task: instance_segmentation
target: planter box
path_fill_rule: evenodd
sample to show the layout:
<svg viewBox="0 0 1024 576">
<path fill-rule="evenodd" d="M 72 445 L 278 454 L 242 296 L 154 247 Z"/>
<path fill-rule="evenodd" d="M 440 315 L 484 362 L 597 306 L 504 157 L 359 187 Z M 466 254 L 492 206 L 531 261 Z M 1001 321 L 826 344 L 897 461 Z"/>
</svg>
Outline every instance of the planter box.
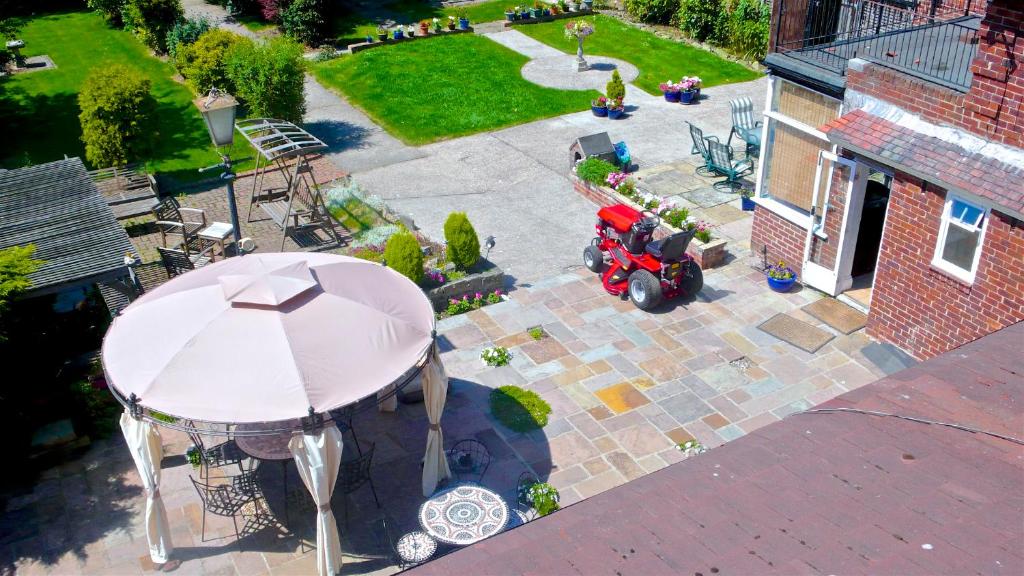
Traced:
<svg viewBox="0 0 1024 576">
<path fill-rule="evenodd" d="M 530 18 L 526 20 L 504 21 L 503 23 L 505 27 L 510 27 L 514 26 L 535 24 L 570 18 L 574 18 L 591 15 L 596 13 L 592 10 L 581 9 L 575 12 L 564 12 L 556 15 L 542 16 L 535 18 Z"/>
<path fill-rule="evenodd" d="M 716 238 L 708 243 L 704 243 L 694 237 L 688 246 L 686 251 L 698 264 L 704 270 L 722 265 L 725 260 L 727 241 L 721 238 Z M 572 178 L 575 191 L 592 202 L 602 207 L 617 204 L 624 204 L 642 211 L 641 206 L 619 194 L 609 187 L 597 186 L 573 176 Z M 663 222 L 654 235 L 657 239 L 682 231 Z"/>
<path fill-rule="evenodd" d="M 447 308 L 449 301 L 454 298 L 459 300 L 465 295 L 472 297 L 478 292 L 485 295 L 499 289 L 504 290 L 504 273 L 500 268 L 488 260 L 482 258 L 477 265 L 477 271 L 462 278 L 445 284 L 439 287 L 426 291 L 427 296 L 436 311 L 440 312 Z"/>
<path fill-rule="evenodd" d="M 458 29 L 452 30 L 443 29 L 440 33 L 431 32 L 426 35 L 421 35 L 417 30 L 417 35 L 413 37 L 405 37 L 398 39 L 389 38 L 384 41 L 375 41 L 371 43 L 363 42 L 349 45 L 349 49 L 352 54 L 362 51 L 375 48 L 407 42 L 423 40 L 440 37 L 453 34 L 458 34 L 473 33 L 475 29 L 471 26 L 465 30 Z"/>
</svg>

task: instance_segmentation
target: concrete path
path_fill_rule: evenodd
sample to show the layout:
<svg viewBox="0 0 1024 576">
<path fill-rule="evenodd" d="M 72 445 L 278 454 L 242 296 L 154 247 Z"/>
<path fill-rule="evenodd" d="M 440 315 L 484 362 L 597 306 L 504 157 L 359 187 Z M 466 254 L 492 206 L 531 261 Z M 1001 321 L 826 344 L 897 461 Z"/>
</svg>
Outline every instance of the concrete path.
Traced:
<svg viewBox="0 0 1024 576">
<path fill-rule="evenodd" d="M 521 74 L 527 80 L 539 85 L 554 88 L 572 90 L 583 90 L 594 89 L 603 93 L 615 69 L 619 70 L 621 79 L 627 83 L 633 81 L 639 74 L 639 70 L 633 65 L 621 60 L 607 57 L 597 56 L 585 57 L 591 69 L 577 73 L 575 56 L 563 54 L 556 57 L 548 57 L 531 60 L 521 68 Z"/>
</svg>

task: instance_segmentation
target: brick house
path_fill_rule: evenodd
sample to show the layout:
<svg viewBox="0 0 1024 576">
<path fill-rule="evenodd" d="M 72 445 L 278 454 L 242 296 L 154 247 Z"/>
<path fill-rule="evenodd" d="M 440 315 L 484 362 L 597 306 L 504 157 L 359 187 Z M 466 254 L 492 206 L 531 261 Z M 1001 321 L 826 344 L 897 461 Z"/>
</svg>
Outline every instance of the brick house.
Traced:
<svg viewBox="0 0 1024 576">
<path fill-rule="evenodd" d="M 1014 0 L 776 0 L 773 6 L 769 76 L 751 248 L 769 261 L 783 260 L 797 271 L 803 283 L 868 311 L 868 334 L 899 346 L 919 359 L 931 357 L 1024 319 L 1024 20 L 1024 3 Z"/>
</svg>

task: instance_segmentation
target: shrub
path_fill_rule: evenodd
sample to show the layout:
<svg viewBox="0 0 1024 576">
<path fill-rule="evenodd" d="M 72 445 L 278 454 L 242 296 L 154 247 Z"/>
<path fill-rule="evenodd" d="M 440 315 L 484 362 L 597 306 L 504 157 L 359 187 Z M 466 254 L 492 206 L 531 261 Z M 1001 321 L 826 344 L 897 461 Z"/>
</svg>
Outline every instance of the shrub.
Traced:
<svg viewBox="0 0 1024 576">
<path fill-rule="evenodd" d="M 617 171 L 617 168 L 612 164 L 600 158 L 592 157 L 584 160 L 577 165 L 576 170 L 576 176 L 582 180 L 601 186 L 605 184 L 610 173 Z"/>
<path fill-rule="evenodd" d="M 738 0 L 728 18 L 728 49 L 739 57 L 759 60 L 763 59 L 766 53 L 769 41 L 771 6 L 759 0 Z"/>
<path fill-rule="evenodd" d="M 551 406 L 535 392 L 517 386 L 507 385 L 498 388 L 492 391 L 489 398 L 490 408 L 493 416 L 506 427 L 517 432 L 526 432 L 541 428 L 548 423 L 548 416 L 551 412 Z"/>
<path fill-rule="evenodd" d="M 8 303 L 18 294 L 31 287 L 32 283 L 27 276 L 36 271 L 44 261 L 33 259 L 36 248 L 32 243 L 24 246 L 16 246 L 0 249 L 0 315 L 4 312 Z M 3 336 L 0 332 L 0 342 L 4 341 Z"/>
<path fill-rule="evenodd" d="M 328 10 L 324 0 L 292 0 L 290 4 L 280 12 L 281 23 L 285 33 L 302 44 L 313 45 L 319 40 L 324 37 L 326 22 L 324 15 Z"/>
<path fill-rule="evenodd" d="M 173 62 L 177 63 L 179 52 L 186 47 L 196 42 L 200 36 L 211 29 L 210 22 L 204 17 L 192 18 L 182 20 L 176 23 L 167 34 L 166 43 L 167 52 Z"/>
<path fill-rule="evenodd" d="M 625 0 L 625 8 L 628 13 L 636 19 L 646 23 L 663 24 L 668 24 L 679 6 L 679 0 Z"/>
<path fill-rule="evenodd" d="M 384 260 L 388 266 L 407 277 L 418 285 L 423 279 L 423 255 L 418 241 L 411 233 L 401 232 L 390 237 L 387 242 L 384 253 Z"/>
<path fill-rule="evenodd" d="M 123 22 L 123 13 L 125 0 L 87 0 L 87 6 L 91 9 L 101 13 L 108 22 L 115 26 L 120 26 Z"/>
<path fill-rule="evenodd" d="M 213 86 L 234 94 L 235 86 L 228 75 L 227 56 L 236 45 L 253 43 L 249 39 L 224 29 L 214 28 L 200 35 L 196 41 L 178 50 L 176 65 L 196 94 L 206 94 Z"/>
<path fill-rule="evenodd" d="M 184 14 L 180 0 L 126 0 L 123 12 L 123 19 L 126 28 L 134 32 L 146 45 L 158 52 L 165 52 L 167 35 L 177 22 L 182 20 Z"/>
<path fill-rule="evenodd" d="M 449 215 L 444 224 L 444 234 L 447 245 L 447 255 L 448 261 L 454 264 L 459 269 L 468 271 L 474 267 L 479 259 L 480 246 L 477 234 L 465 213 L 459 212 L 454 212 Z"/>
<path fill-rule="evenodd" d="M 238 43 L 227 54 L 227 74 L 234 86 L 235 95 L 244 101 L 250 116 L 278 118 L 300 123 L 305 112 L 304 89 L 304 62 L 301 45 L 283 38 L 274 38 L 268 42 L 257 44 L 252 42 Z"/>
<path fill-rule="evenodd" d="M 494 346 L 483 349 L 481 357 L 485 364 L 492 367 L 499 367 L 507 365 L 511 362 L 512 354 L 506 348 L 498 346 Z"/>
<path fill-rule="evenodd" d="M 85 81 L 79 94 L 78 101 L 81 112 L 79 116 L 86 150 L 86 158 L 92 165 L 103 167 L 123 164 L 143 156 L 155 138 L 154 125 L 156 102 L 150 91 L 151 85 L 150 80 L 136 70 L 122 65 L 113 65 L 94 69 Z"/>
<path fill-rule="evenodd" d="M 614 101 L 617 100 L 624 99 L 626 93 L 624 84 L 617 68 L 613 72 L 611 79 L 606 85 L 606 94 L 607 98 Z"/>
<path fill-rule="evenodd" d="M 681 30 L 689 36 L 701 42 L 708 41 L 715 43 L 721 43 L 726 23 L 726 13 L 722 4 L 722 0 L 681 0 L 677 15 L 677 19 Z"/>
<path fill-rule="evenodd" d="M 279 0 L 256 0 L 261 16 L 268 22 L 278 22 L 281 9 Z"/>
</svg>

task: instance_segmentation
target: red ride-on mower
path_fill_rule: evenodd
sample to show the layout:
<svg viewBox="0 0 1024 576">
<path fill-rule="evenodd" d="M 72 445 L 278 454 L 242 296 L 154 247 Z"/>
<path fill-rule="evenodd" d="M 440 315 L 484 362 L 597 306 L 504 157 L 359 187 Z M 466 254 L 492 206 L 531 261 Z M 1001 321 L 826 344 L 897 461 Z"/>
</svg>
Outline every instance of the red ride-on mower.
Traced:
<svg viewBox="0 0 1024 576">
<path fill-rule="evenodd" d="M 596 227 L 598 236 L 584 249 L 583 259 L 587 269 L 600 273 L 604 267 L 607 253 L 610 266 L 602 274 L 604 288 L 612 295 L 627 294 L 637 308 L 644 310 L 654 309 L 664 298 L 672 298 L 683 295 L 695 295 L 703 287 L 703 276 L 699 265 L 685 252 L 696 231 L 690 230 L 677 233 L 657 241 L 652 240 L 653 233 L 660 224 L 660 217 L 649 211 L 642 212 L 625 205 L 619 204 L 599 209 Z"/>
</svg>

